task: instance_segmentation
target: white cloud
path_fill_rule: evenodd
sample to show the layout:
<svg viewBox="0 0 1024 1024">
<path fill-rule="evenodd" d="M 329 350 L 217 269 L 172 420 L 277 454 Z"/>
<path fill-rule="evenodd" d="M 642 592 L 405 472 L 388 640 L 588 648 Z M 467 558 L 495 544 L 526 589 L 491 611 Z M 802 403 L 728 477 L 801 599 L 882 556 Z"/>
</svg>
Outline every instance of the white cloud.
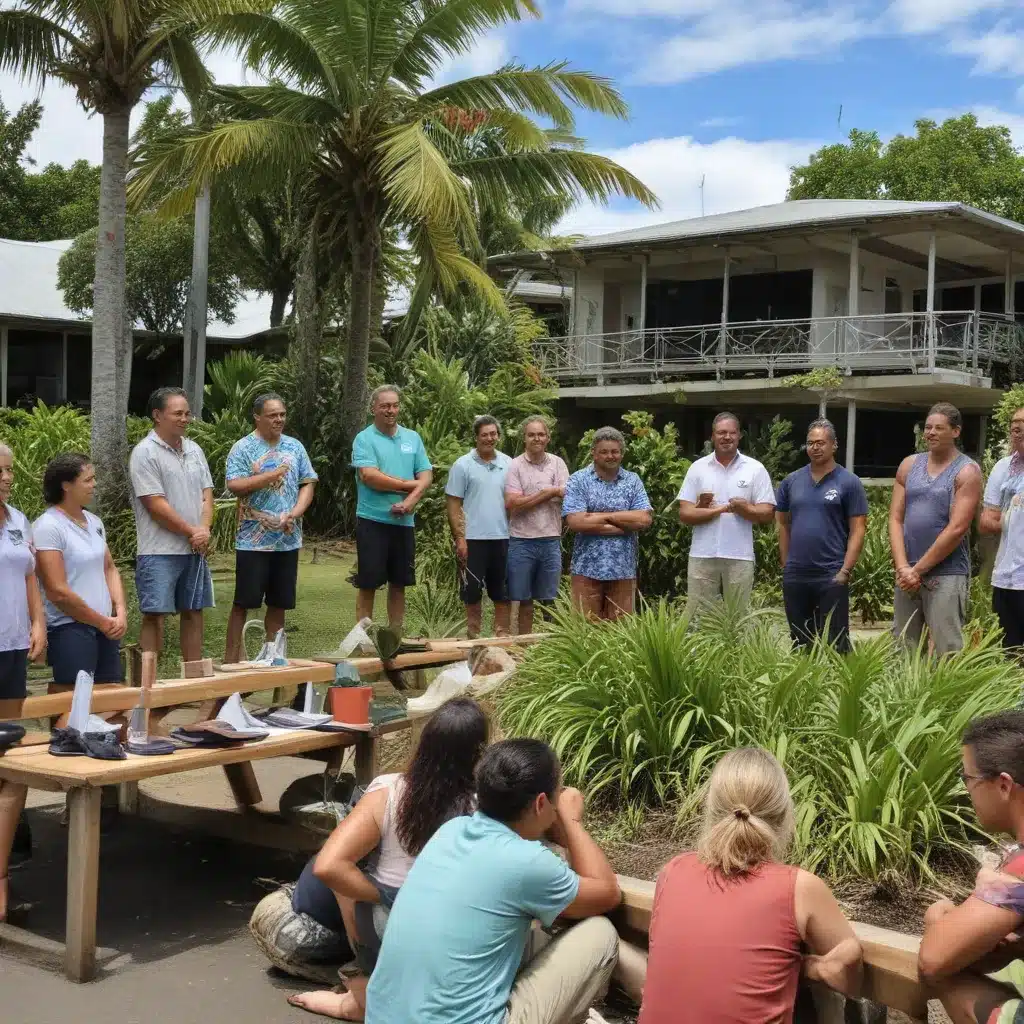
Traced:
<svg viewBox="0 0 1024 1024">
<path fill-rule="evenodd" d="M 1024 32 L 1013 32 L 1004 27 L 979 36 L 954 38 L 950 43 L 949 48 L 952 53 L 963 56 L 973 57 L 975 61 L 972 73 L 987 75 L 1005 75 L 1013 77 L 1024 75 Z"/>
<path fill-rule="evenodd" d="M 978 106 L 972 110 L 982 125 L 1001 125 L 1009 128 L 1015 145 L 1020 148 L 1024 148 L 1024 113 L 1012 113 L 996 108 L 988 106 Z"/>
<path fill-rule="evenodd" d="M 781 140 L 758 142 L 729 137 L 706 145 L 684 136 L 675 138 L 651 139 L 606 154 L 636 175 L 656 193 L 661 201 L 661 210 L 649 211 L 639 206 L 608 208 L 588 204 L 572 212 L 558 227 L 560 233 L 594 234 L 666 222 L 778 202 L 785 198 L 791 166 L 805 162 L 810 153 L 821 145 L 815 141 Z M 704 182 L 702 212 L 701 193 L 702 177 Z"/>
<path fill-rule="evenodd" d="M 1000 9 L 1011 6 L 1015 0 L 893 0 L 889 12 L 896 21 L 902 31 L 908 33 L 927 33 L 936 31 L 947 26 L 966 21 L 983 12 Z"/>
<path fill-rule="evenodd" d="M 445 61 L 439 69 L 432 82 L 426 87 L 441 85 L 463 78 L 486 74 L 494 71 L 508 61 L 508 46 L 504 37 L 498 33 L 491 33 L 480 38 L 471 50 L 467 53 Z"/>
<path fill-rule="evenodd" d="M 701 121 L 698 126 L 701 128 L 711 129 L 735 127 L 742 122 L 743 118 L 732 116 L 715 116 Z"/>
<path fill-rule="evenodd" d="M 571 12 L 584 12 L 626 17 L 651 17 L 684 18 L 711 13 L 720 6 L 719 0 L 569 0 L 567 10 Z"/>
</svg>

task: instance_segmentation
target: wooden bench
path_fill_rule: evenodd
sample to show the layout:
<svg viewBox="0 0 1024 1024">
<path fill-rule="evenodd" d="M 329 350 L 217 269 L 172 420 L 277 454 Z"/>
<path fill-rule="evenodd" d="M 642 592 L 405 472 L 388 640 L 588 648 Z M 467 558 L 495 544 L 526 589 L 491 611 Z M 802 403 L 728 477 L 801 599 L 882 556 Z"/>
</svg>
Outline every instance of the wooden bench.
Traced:
<svg viewBox="0 0 1024 1024">
<path fill-rule="evenodd" d="M 927 1021 L 927 991 L 918 976 L 917 965 L 920 938 L 854 921 L 853 927 L 862 944 L 865 964 L 863 998 L 899 1011 L 916 1020 Z M 647 945 L 655 883 L 626 876 L 618 876 L 623 895 L 623 902 L 612 917 L 623 939 L 645 949 Z"/>
</svg>

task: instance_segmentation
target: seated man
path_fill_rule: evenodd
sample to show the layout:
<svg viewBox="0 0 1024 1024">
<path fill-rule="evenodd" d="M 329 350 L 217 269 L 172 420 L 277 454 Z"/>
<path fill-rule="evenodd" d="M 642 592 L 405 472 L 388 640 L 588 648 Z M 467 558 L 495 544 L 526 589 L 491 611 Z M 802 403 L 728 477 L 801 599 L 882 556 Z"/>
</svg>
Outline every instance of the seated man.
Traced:
<svg viewBox="0 0 1024 1024">
<path fill-rule="evenodd" d="M 1024 910 L 1014 878 L 1024 879 L 1024 857 L 1019 848 L 1004 861 L 998 874 L 982 869 L 975 892 L 959 906 L 945 899 L 936 903 L 927 912 L 919 956 L 919 974 L 931 986 L 955 1024 L 1007 1024 L 1024 1018 L 1024 992 L 1019 981 L 1024 973 L 1024 947 L 1015 934 L 1024 920 Z M 972 721 L 962 737 L 963 779 L 979 822 L 987 832 L 1011 834 L 1019 844 L 1024 840 L 1024 785 L 1024 736 L 1024 710 L 1003 712 Z"/>
<path fill-rule="evenodd" d="M 618 939 L 611 922 L 599 916 L 619 904 L 620 892 L 615 875 L 601 850 L 582 826 L 583 798 L 577 790 L 561 788 L 559 759 L 545 743 L 530 738 L 497 742 L 484 753 L 476 772 L 478 809 L 474 815 L 456 817 L 440 827 L 417 858 L 394 905 L 367 993 L 366 1024 L 555 1024 L 586 1018 L 589 1007 L 603 996 L 617 959 Z M 559 916 L 587 919 L 551 939 L 531 923 L 536 919 L 549 928 Z M 540 843 L 546 835 L 567 850 L 568 865 Z"/>
</svg>

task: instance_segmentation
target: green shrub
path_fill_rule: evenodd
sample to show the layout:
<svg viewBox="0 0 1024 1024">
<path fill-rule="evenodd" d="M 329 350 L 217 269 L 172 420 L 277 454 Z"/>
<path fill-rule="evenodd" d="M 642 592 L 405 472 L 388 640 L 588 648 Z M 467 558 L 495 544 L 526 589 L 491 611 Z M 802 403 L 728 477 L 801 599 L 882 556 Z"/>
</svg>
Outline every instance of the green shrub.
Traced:
<svg viewBox="0 0 1024 1024">
<path fill-rule="evenodd" d="M 705 616 L 695 632 L 679 609 L 661 601 L 615 623 L 593 625 L 563 606 L 556 613 L 551 636 L 528 651 L 513 684 L 500 699 L 501 723 L 507 733 L 544 737 L 562 757 L 567 781 L 625 805 L 676 805 L 682 818 L 693 817 L 712 764 L 724 750 L 753 743 L 776 752 L 788 770 L 798 814 L 797 857 L 833 879 L 851 875 L 874 878 L 891 873 L 928 878 L 936 857 L 964 850 L 976 835 L 959 778 L 959 736 L 974 716 L 1014 705 L 1020 692 L 1019 669 L 1004 659 L 994 631 L 976 636 L 976 645 L 956 655 L 933 661 L 923 652 L 908 655 L 887 635 L 857 645 L 847 658 L 820 644 L 808 653 L 792 652 L 779 616 L 761 611 L 743 616 L 724 608 Z"/>
</svg>

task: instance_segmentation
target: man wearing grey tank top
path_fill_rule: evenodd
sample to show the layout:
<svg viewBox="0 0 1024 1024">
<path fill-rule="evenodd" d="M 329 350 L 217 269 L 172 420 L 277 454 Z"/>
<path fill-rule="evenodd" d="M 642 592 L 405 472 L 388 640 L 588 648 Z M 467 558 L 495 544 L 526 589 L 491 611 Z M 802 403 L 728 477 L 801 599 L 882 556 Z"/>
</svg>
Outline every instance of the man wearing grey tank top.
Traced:
<svg viewBox="0 0 1024 1024">
<path fill-rule="evenodd" d="M 940 402 L 930 409 L 923 432 L 928 451 L 904 458 L 897 473 L 890 510 L 889 533 L 896 574 L 893 634 L 910 649 L 918 646 L 923 628 L 927 625 L 936 655 L 961 650 L 970 574 L 969 531 L 981 500 L 982 476 L 978 465 L 955 446 L 963 425 L 960 411 L 950 403 Z"/>
</svg>

